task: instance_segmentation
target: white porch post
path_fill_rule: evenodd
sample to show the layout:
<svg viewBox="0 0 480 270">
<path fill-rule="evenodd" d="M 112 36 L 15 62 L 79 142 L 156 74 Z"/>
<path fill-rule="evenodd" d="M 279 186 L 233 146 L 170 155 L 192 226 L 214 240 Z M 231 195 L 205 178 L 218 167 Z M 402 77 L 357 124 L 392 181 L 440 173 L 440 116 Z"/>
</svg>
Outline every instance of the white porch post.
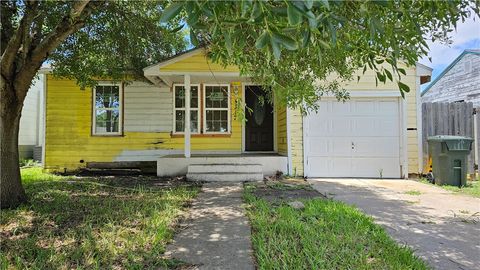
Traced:
<svg viewBox="0 0 480 270">
<path fill-rule="evenodd" d="M 185 74 L 184 77 L 185 99 L 185 123 L 184 128 L 185 126 L 184 135 L 184 154 L 186 158 L 190 158 L 191 154 L 191 148 L 190 139 L 191 135 L 190 126 L 190 94 L 191 90 L 190 83 L 190 74 Z"/>
</svg>

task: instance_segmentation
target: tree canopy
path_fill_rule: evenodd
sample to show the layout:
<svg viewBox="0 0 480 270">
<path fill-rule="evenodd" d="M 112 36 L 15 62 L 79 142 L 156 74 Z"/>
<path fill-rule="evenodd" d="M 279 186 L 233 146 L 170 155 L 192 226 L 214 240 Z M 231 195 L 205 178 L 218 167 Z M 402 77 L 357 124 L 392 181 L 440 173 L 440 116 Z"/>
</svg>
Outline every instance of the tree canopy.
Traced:
<svg viewBox="0 0 480 270">
<path fill-rule="evenodd" d="M 37 72 L 44 63 L 49 63 L 53 68 L 53 74 L 73 79 L 82 87 L 94 85 L 97 78 L 108 78 L 117 80 L 143 77 L 142 69 L 146 66 L 161 60 L 185 49 L 187 45 L 177 19 L 161 24 L 160 18 L 166 2 L 144 1 L 98 0 L 59 1 L 12 0 L 0 2 L 1 24 L 1 60 L 0 119 L 1 166 L 0 195 L 2 208 L 15 206 L 27 199 L 21 184 L 18 162 L 18 132 L 21 113 L 27 92 Z"/>
<path fill-rule="evenodd" d="M 248 0 L 222 2 L 201 0 L 197 1 L 174 2 L 163 12 L 162 21 L 180 17 L 190 28 L 190 39 L 195 44 L 207 44 L 211 58 L 224 64 L 234 64 L 239 66 L 244 74 L 248 74 L 259 82 L 273 86 L 277 99 L 292 107 L 314 108 L 318 97 L 328 93 L 336 95 L 341 100 L 349 95 L 339 86 L 342 81 L 351 79 L 356 70 L 373 69 L 376 73 L 377 82 L 395 81 L 402 94 L 409 91 L 409 87 L 401 82 L 401 78 L 406 72 L 399 66 L 399 62 L 414 66 L 418 58 L 427 54 L 428 50 L 427 40 L 445 42 L 458 21 L 463 20 L 473 13 L 479 14 L 479 0 L 428 1 L 407 0 L 403 1 L 376 0 L 372 1 L 312 1 L 256 1 Z"/>
</svg>

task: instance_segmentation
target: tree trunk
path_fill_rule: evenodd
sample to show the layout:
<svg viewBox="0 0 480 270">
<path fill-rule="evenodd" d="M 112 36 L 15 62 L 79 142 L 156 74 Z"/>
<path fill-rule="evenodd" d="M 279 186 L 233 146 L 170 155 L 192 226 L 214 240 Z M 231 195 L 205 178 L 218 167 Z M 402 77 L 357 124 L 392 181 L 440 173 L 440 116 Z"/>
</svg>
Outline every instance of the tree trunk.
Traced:
<svg viewBox="0 0 480 270">
<path fill-rule="evenodd" d="M 27 200 L 26 194 L 21 182 L 19 163 L 18 143 L 19 127 L 21 114 L 21 110 L 23 106 L 23 102 L 19 102 L 12 84 L 7 82 L 2 77 L 1 87 L 0 122 L 0 208 L 10 208 L 15 207 Z"/>
</svg>

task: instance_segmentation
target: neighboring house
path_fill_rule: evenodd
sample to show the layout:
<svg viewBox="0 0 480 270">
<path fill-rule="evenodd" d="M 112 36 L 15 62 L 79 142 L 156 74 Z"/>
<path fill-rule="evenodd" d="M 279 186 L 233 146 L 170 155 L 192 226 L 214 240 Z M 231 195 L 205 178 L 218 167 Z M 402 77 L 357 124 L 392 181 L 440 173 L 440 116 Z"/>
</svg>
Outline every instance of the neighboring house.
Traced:
<svg viewBox="0 0 480 270">
<path fill-rule="evenodd" d="M 480 49 L 475 50 L 465 50 L 432 82 L 428 86 L 422 93 L 422 103 L 429 102 L 472 102 L 475 107 L 480 107 Z"/>
<path fill-rule="evenodd" d="M 20 159 L 35 159 L 41 161 L 41 147 L 43 143 L 43 133 L 44 135 L 43 126 L 43 105 L 44 98 L 43 100 L 44 79 L 45 75 L 41 74 L 35 79 L 30 88 L 25 99 L 20 122 L 19 137 L 19 151 Z"/>
<path fill-rule="evenodd" d="M 431 70 L 412 67 L 406 68 L 407 74 L 401 80 L 412 88 L 403 100 L 395 82 L 376 85 L 374 72 L 367 71 L 360 81 L 351 82 L 344 87 L 350 91 L 351 99 L 343 104 L 329 97 L 322 99 L 318 113 L 303 116 L 299 111 L 260 102 L 263 91 L 261 87 L 251 83 L 249 78 L 240 76 L 238 68 L 233 66 L 223 67 L 207 60 L 203 49 L 194 49 L 144 69 L 144 74 L 152 83 L 136 81 L 128 84 L 100 81 L 96 88 L 83 90 L 72 80 L 57 78 L 47 75 L 46 88 L 46 117 L 45 168 L 60 171 L 91 167 L 149 161 L 157 161 L 157 173 L 161 176 L 186 174 L 193 179 L 228 180 L 254 180 L 279 171 L 292 175 L 314 177 L 351 177 L 404 178 L 409 173 L 419 173 L 420 126 L 419 101 L 420 82 L 431 75 Z M 247 113 L 247 122 L 243 123 L 236 115 L 237 107 L 244 104 L 254 109 L 252 114 Z M 185 121 L 186 115 L 190 115 L 190 133 Z"/>
</svg>

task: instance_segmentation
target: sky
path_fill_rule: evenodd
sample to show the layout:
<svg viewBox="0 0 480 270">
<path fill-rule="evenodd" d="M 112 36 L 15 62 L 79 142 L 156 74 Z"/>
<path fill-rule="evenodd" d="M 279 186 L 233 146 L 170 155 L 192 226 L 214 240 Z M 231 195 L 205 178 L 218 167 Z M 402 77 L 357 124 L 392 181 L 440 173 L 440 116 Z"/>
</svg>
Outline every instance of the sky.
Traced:
<svg viewBox="0 0 480 270">
<path fill-rule="evenodd" d="M 480 19 L 477 17 L 471 17 L 464 22 L 459 22 L 456 31 L 455 30 L 450 34 L 454 43 L 447 45 L 438 43 L 438 42 L 433 43 L 430 41 L 427 42 L 430 48 L 430 51 L 428 56 L 421 59 L 419 62 L 432 68 L 433 68 L 432 77 L 432 81 L 452 62 L 466 49 L 480 49 Z M 423 90 L 428 84 L 426 84 L 422 86 Z M 431 57 L 432 62 L 429 61 L 428 57 Z"/>
</svg>

